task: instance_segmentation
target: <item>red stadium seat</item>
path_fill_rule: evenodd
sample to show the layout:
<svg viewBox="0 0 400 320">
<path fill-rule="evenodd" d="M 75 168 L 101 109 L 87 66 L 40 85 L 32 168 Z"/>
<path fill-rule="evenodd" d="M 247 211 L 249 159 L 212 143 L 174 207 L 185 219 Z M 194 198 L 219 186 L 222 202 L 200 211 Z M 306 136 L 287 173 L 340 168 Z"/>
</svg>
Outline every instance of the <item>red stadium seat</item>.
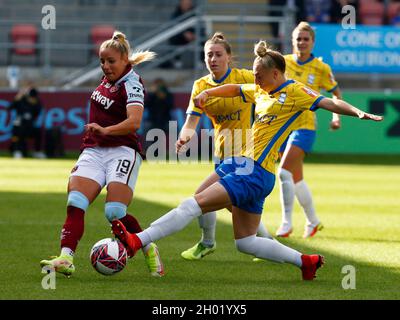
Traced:
<svg viewBox="0 0 400 320">
<path fill-rule="evenodd" d="M 115 27 L 111 25 L 96 25 L 91 28 L 90 36 L 90 40 L 91 42 L 94 46 L 92 52 L 92 54 L 98 55 L 100 45 L 106 40 L 110 39 L 111 38 L 114 31 L 115 31 Z"/>
<path fill-rule="evenodd" d="M 10 41 L 13 45 L 9 51 L 7 62 L 10 64 L 12 55 L 21 55 L 25 56 L 34 55 L 36 56 L 36 65 L 39 61 L 39 51 L 36 46 L 38 42 L 38 29 L 35 25 L 31 24 L 17 24 L 12 27 L 10 34 Z"/>
<path fill-rule="evenodd" d="M 388 19 L 389 24 L 391 24 L 392 20 L 399 12 L 400 15 L 400 2 L 390 2 L 389 4 L 387 13 Z"/>
<path fill-rule="evenodd" d="M 385 12 L 384 4 L 380 2 L 370 1 L 361 1 L 360 4 L 359 10 L 360 18 L 362 24 L 371 25 L 382 25 L 384 22 L 384 10 Z"/>
</svg>

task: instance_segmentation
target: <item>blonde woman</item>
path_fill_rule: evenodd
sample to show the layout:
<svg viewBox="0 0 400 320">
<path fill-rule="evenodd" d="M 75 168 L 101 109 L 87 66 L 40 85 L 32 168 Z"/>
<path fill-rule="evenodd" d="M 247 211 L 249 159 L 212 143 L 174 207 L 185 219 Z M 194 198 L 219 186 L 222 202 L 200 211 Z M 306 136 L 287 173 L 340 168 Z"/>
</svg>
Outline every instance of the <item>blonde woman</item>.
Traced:
<svg viewBox="0 0 400 320">
<path fill-rule="evenodd" d="M 40 261 L 41 266 L 53 266 L 57 272 L 70 276 L 75 270 L 73 263 L 74 253 L 84 231 L 84 218 L 87 208 L 96 198 L 106 185 L 107 193 L 104 212 L 106 217 L 109 222 L 119 218 L 133 232 L 137 232 L 141 229 L 133 216 L 126 213 L 127 208 L 131 202 L 143 154 L 137 131 L 140 127 L 144 108 L 144 89 L 140 76 L 133 70 L 134 66 L 154 58 L 155 53 L 147 51 L 131 53 L 130 45 L 123 33 L 116 31 L 111 38 L 102 43 L 99 52 L 100 64 L 104 75 L 99 86 L 93 92 L 90 99 L 90 106 L 89 123 L 85 126 L 86 130 L 81 147 L 81 154 L 71 173 L 68 185 L 67 216 L 61 232 L 61 252 L 59 256 L 49 260 Z M 162 276 L 165 272 L 155 243 L 149 243 L 143 250 L 151 274 L 155 276 Z"/>
<path fill-rule="evenodd" d="M 254 76 L 251 70 L 234 68 L 232 47 L 222 32 L 216 32 L 211 38 L 207 40 L 204 46 L 205 63 L 209 74 L 196 80 L 193 85 L 192 92 L 187 112 L 187 117 L 176 144 L 176 151 L 180 152 L 193 136 L 198 125 L 200 117 L 203 113 L 211 120 L 214 130 L 214 142 L 215 150 L 214 155 L 216 159 L 215 169 L 227 158 L 240 155 L 242 147 L 246 142 L 246 133 L 251 127 L 253 119 L 253 103 L 245 102 L 239 97 L 225 99 L 221 98 L 209 99 L 202 109 L 195 106 L 194 99 L 198 94 L 205 90 L 221 86 L 225 84 L 254 83 Z M 216 250 L 215 230 L 217 221 L 216 212 L 212 211 L 199 217 L 198 219 L 202 234 L 200 241 L 190 248 L 182 252 L 181 256 L 187 260 L 199 260 Z M 261 222 L 258 233 L 262 237 L 273 238 Z M 210 180 L 201 185 L 195 193 L 200 192 L 215 181 Z M 235 136 L 235 132 L 241 133 Z"/>
<path fill-rule="evenodd" d="M 311 191 L 304 178 L 303 171 L 303 164 L 306 155 L 311 152 L 316 136 L 316 132 L 317 126 L 315 114 L 310 111 L 305 111 L 296 119 L 293 130 L 281 147 L 279 151 L 281 159 L 278 171 L 278 175 L 280 184 L 280 198 L 282 210 L 282 222 L 276 233 L 277 237 L 287 237 L 293 232 L 292 221 L 293 208 L 295 197 L 299 201 L 306 217 L 306 223 L 304 229 L 303 238 L 307 238 L 312 237 L 323 228 L 322 224 L 316 213 Z M 319 92 L 323 89 L 328 92 L 332 93 L 334 99 L 342 99 L 341 92 L 331 70 L 330 66 L 312 54 L 315 42 L 315 32 L 307 22 L 300 22 L 298 26 L 293 30 L 292 34 L 293 54 L 285 55 L 286 69 L 286 76 L 297 81 L 301 82 L 317 92 Z M 332 130 L 336 130 L 340 128 L 340 119 L 338 114 L 333 113 L 330 125 Z"/>
<path fill-rule="evenodd" d="M 289 263 L 298 267 L 301 271 L 303 280 L 314 280 L 317 270 L 324 262 L 324 258 L 319 254 L 307 255 L 284 245 L 273 239 L 258 237 L 257 233 L 265 199 L 273 189 L 275 181 L 275 163 L 278 157 L 278 148 L 291 132 L 296 119 L 306 110 L 316 111 L 318 108 L 367 120 L 382 121 L 382 117 L 366 113 L 343 101 L 326 98 L 300 83 L 285 77 L 285 59 L 280 53 L 269 49 L 265 41 L 260 41 L 255 47 L 256 57 L 253 66 L 255 84 L 229 84 L 205 90 L 196 97 L 194 102 L 197 107 L 202 108 L 208 100 L 214 97 L 242 97 L 244 101 L 256 103 L 255 120 L 252 127 L 252 138 L 243 151 L 241 157 L 226 159 L 208 179 L 216 181 L 202 191 L 183 201 L 179 205 L 151 224 L 150 227 L 139 233 L 133 234 L 128 232 L 121 221 L 116 220 L 112 221 L 112 231 L 133 252 L 152 242 L 172 234 L 184 228 L 194 219 L 207 212 L 232 207 L 232 223 L 236 247 L 241 252 L 260 258 L 282 263 Z"/>
</svg>

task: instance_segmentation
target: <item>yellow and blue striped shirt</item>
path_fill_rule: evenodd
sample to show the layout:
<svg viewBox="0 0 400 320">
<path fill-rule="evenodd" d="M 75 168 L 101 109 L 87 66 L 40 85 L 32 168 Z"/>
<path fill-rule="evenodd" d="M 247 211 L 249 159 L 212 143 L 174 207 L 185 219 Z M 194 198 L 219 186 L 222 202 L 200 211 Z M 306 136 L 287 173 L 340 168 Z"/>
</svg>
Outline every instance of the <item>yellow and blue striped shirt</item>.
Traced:
<svg viewBox="0 0 400 320">
<path fill-rule="evenodd" d="M 304 112 L 310 112 L 315 111 L 320 100 L 325 97 L 299 82 L 292 80 L 288 80 L 274 90 L 268 93 L 255 84 L 245 84 L 241 86 L 241 94 L 244 101 L 256 104 L 255 113 L 255 119 L 252 128 L 251 142 L 249 140 L 241 154 L 255 160 L 265 169 L 271 173 L 275 173 L 275 164 L 278 158 L 278 152 L 279 148 L 293 129 L 296 121 Z"/>
<path fill-rule="evenodd" d="M 317 92 L 321 92 L 322 89 L 331 92 L 335 90 L 338 84 L 333 75 L 330 66 L 322 61 L 321 58 L 317 58 L 313 55 L 306 61 L 302 62 L 297 59 L 297 55 L 293 54 L 284 55 L 286 64 L 286 77 L 289 79 L 293 79 L 302 83 Z M 316 118 L 314 113 L 310 111 L 306 111 L 297 119 L 293 130 L 301 129 L 316 130 Z"/>
</svg>

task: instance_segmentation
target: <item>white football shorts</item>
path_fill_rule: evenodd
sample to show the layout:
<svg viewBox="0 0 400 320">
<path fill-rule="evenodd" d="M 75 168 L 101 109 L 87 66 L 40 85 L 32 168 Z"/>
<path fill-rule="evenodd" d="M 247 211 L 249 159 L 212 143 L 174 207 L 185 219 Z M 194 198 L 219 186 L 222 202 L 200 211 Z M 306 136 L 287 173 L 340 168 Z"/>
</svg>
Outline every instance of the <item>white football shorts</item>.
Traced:
<svg viewBox="0 0 400 320">
<path fill-rule="evenodd" d="M 103 147 L 85 148 L 79 157 L 74 168 L 72 169 L 70 177 L 77 176 L 88 178 L 97 182 L 102 188 L 112 182 L 119 182 L 127 185 L 134 191 L 139 171 L 142 161 L 140 154 L 134 149 L 124 146 L 117 147 Z"/>
</svg>

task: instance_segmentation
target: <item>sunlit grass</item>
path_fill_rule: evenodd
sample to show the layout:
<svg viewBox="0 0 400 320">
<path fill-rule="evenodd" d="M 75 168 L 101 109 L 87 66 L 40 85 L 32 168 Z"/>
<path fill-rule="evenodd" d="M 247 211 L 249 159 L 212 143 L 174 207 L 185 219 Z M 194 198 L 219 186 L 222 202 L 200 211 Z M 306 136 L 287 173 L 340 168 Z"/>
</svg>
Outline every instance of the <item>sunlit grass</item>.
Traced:
<svg viewBox="0 0 400 320">
<path fill-rule="evenodd" d="M 108 225 L 103 215 L 104 203 L 104 192 L 87 211 L 85 234 L 80 243 L 75 260 L 77 272 L 70 280 L 57 276 L 57 289 L 52 291 L 43 290 L 40 285 L 42 277 L 38 262 L 50 255 L 58 254 L 60 229 L 65 218 L 66 189 L 69 173 L 76 160 L 43 160 L 23 159 L 18 161 L 0 157 L 0 222 L 1 250 L 4 260 L 0 299 L 399 299 L 400 263 L 400 167 L 392 165 L 324 164 L 312 163 L 306 164 L 305 173 L 306 179 L 313 193 L 318 215 L 326 228 L 314 238 L 305 240 L 301 238 L 305 219 L 300 207 L 295 205 L 293 237 L 281 241 L 289 246 L 307 253 L 320 252 L 325 255 L 327 262 L 315 281 L 308 283 L 301 281 L 299 272 L 294 266 L 271 263 L 253 263 L 250 257 L 236 251 L 233 240 L 230 215 L 225 209 L 218 214 L 217 238 L 218 248 L 215 253 L 198 262 L 192 263 L 180 259 L 180 252 L 195 243 L 201 235 L 196 221 L 180 232 L 158 242 L 166 266 L 167 276 L 162 279 L 154 279 L 149 276 L 141 254 L 137 255 L 120 274 L 107 278 L 97 274 L 89 264 L 88 253 L 96 240 L 110 236 Z M 141 168 L 134 199 L 128 210 L 137 216 L 144 227 L 174 207 L 183 199 L 193 194 L 199 184 L 213 169 L 212 164 L 154 164 L 144 163 Z M 279 186 L 276 187 L 266 202 L 262 220 L 273 234 L 280 222 Z M 342 269 L 346 265 L 353 265 L 357 272 L 357 290 L 345 290 L 341 287 Z"/>
</svg>

